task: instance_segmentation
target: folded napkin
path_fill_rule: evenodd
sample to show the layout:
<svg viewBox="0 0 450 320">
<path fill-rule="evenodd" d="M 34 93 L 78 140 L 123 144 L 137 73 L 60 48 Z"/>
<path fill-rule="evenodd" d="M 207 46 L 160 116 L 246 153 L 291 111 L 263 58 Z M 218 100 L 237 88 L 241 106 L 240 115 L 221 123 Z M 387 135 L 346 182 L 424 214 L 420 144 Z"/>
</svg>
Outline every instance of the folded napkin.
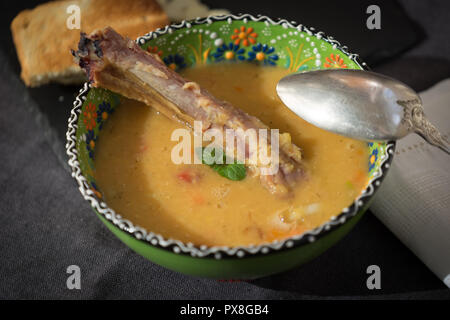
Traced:
<svg viewBox="0 0 450 320">
<path fill-rule="evenodd" d="M 416 134 L 411 134 L 398 141 L 395 156 L 389 172 L 377 193 L 370 210 L 450 288 L 450 156 L 439 149 L 429 145 Z M 446 79 L 421 94 L 426 115 L 447 139 L 450 139 L 450 79 Z"/>
</svg>

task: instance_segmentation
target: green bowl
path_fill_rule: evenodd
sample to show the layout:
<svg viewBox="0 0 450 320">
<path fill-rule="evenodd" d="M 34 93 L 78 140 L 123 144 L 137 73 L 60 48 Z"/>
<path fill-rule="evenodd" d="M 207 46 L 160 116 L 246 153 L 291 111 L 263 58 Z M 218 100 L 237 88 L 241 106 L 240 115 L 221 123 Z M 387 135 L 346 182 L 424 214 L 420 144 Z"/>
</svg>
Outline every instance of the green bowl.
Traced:
<svg viewBox="0 0 450 320">
<path fill-rule="evenodd" d="M 223 279 L 252 279 L 283 271 L 305 263 L 323 252 L 349 232 L 363 214 L 384 177 L 394 154 L 395 142 L 369 143 L 368 159 L 370 180 L 366 188 L 351 205 L 314 230 L 283 240 L 256 246 L 220 247 L 197 246 L 174 239 L 169 239 L 136 225 L 131 221 L 124 219 L 104 202 L 101 191 L 95 184 L 93 158 L 98 134 L 109 115 L 120 103 L 119 95 L 106 90 L 92 87 L 86 82 L 75 100 L 69 121 L 66 147 L 72 174 L 84 199 L 88 201 L 98 216 L 114 234 L 133 250 L 150 260 L 169 269 L 190 275 Z M 296 23 L 281 19 L 274 20 L 264 16 L 255 17 L 247 14 L 201 18 L 172 25 L 149 33 L 135 40 L 143 49 L 159 54 L 167 65 L 177 70 L 203 64 L 252 62 L 270 67 L 275 65 L 297 72 L 329 68 L 367 69 L 366 65 L 360 62 L 357 55 L 349 53 L 348 49 L 323 33 Z"/>
</svg>

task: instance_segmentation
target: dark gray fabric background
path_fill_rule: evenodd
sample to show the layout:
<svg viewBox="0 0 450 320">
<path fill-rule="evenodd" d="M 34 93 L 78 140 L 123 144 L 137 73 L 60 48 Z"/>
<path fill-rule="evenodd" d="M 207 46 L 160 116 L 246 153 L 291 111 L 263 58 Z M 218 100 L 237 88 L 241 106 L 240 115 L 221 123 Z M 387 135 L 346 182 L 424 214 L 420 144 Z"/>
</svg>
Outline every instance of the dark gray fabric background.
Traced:
<svg viewBox="0 0 450 320">
<path fill-rule="evenodd" d="M 344 298 L 435 298 L 450 299 L 450 291 L 369 212 L 346 238 L 317 259 L 297 269 L 281 274 L 253 281 L 228 283 L 185 276 L 162 268 L 137 255 L 115 238 L 95 216 L 87 203 L 81 197 L 73 180 L 62 165 L 49 142 L 55 133 L 46 129 L 48 120 L 39 110 L 33 97 L 33 91 L 26 88 L 19 79 L 17 67 L 10 63 L 11 47 L 3 46 L 0 53 L 0 166 L 0 299 L 29 298 L 83 299 L 100 298 L 177 299 L 227 299 Z M 403 7 L 425 36 L 424 40 L 402 55 L 376 66 L 374 70 L 399 78 L 418 90 L 424 90 L 440 80 L 450 76 L 449 9 L 448 1 L 402 1 Z M 382 289 L 374 292 L 366 289 L 366 267 L 372 264 L 380 265 L 382 273 Z M 73 264 L 81 266 L 81 290 L 67 290 L 66 285 L 66 268 Z M 55 100 L 52 109 L 72 102 Z"/>
</svg>

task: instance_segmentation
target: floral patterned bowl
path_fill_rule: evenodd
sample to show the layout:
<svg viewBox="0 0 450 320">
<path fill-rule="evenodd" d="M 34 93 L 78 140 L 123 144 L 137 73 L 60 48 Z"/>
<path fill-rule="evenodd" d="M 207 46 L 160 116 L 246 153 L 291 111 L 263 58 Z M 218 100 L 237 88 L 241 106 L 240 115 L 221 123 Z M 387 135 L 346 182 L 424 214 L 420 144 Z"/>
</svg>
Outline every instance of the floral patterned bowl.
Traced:
<svg viewBox="0 0 450 320">
<path fill-rule="evenodd" d="M 284 240 L 255 246 L 229 247 L 216 247 L 198 246 L 173 239 L 168 239 L 150 230 L 146 230 L 125 219 L 108 206 L 95 183 L 93 158 L 98 135 L 108 117 L 120 103 L 119 95 L 103 89 L 93 88 L 86 82 L 75 101 L 69 121 L 66 146 L 73 177 L 77 182 L 81 193 L 108 228 L 127 245 L 140 254 L 152 261 L 173 270 L 192 275 L 224 279 L 255 278 L 283 271 L 302 264 L 323 252 L 346 234 L 361 217 L 385 175 L 394 154 L 395 142 L 369 143 L 370 151 L 368 155 L 370 181 L 353 204 L 316 229 Z M 143 49 L 158 54 L 169 67 L 178 70 L 204 64 L 219 63 L 226 60 L 235 62 L 250 61 L 268 66 L 277 65 L 295 72 L 328 68 L 342 68 L 365 69 L 366 65 L 358 60 L 357 55 L 350 53 L 333 38 L 297 23 L 281 19 L 273 20 L 267 17 L 242 14 L 200 18 L 169 26 L 144 35 L 136 40 Z"/>
</svg>

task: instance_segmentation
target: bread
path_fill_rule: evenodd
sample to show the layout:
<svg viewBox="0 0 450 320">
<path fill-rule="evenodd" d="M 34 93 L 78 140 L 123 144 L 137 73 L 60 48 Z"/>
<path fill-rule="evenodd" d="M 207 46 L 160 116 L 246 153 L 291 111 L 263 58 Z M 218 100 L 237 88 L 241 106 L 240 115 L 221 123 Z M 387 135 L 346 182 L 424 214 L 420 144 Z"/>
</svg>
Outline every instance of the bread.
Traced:
<svg viewBox="0 0 450 320">
<path fill-rule="evenodd" d="M 168 16 L 171 21 L 178 21 L 194 19 L 197 17 L 205 17 L 211 15 L 223 15 L 231 13 L 225 9 L 210 9 L 207 5 L 203 4 L 200 0 L 158 0 L 158 2 L 162 7 Z"/>
<path fill-rule="evenodd" d="M 27 86 L 34 87 L 53 82 L 68 84 L 81 83 L 85 78 L 84 72 L 74 63 L 70 50 L 76 49 L 81 31 L 88 33 L 106 26 L 111 26 L 123 35 L 133 39 L 157 28 L 165 26 L 169 23 L 167 16 L 155 0 L 80 0 L 70 1 L 65 0 L 61 1 L 52 1 L 41 5 L 31 10 L 24 10 L 15 17 L 11 24 L 11 29 L 15 46 L 22 70 L 21 77 Z M 71 14 L 66 12 L 68 6 L 75 4 L 80 7 L 80 23 L 81 30 L 67 28 L 67 21 Z"/>
</svg>

